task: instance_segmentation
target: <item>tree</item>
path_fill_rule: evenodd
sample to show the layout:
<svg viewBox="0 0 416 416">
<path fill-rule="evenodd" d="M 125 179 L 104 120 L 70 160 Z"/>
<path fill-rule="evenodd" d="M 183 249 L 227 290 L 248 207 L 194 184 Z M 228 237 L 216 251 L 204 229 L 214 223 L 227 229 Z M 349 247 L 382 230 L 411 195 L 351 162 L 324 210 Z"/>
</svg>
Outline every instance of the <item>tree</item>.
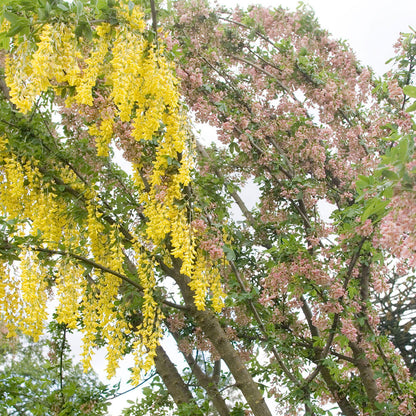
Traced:
<svg viewBox="0 0 416 416">
<path fill-rule="evenodd" d="M 137 360 L 132 375 L 133 384 L 154 365 L 163 385 L 156 380 L 147 397 L 169 410 L 175 402 L 178 414 L 242 415 L 248 410 L 255 416 L 271 416 L 275 402 L 281 414 L 329 415 L 331 406 L 345 415 L 415 415 L 414 357 L 408 347 L 413 341 L 414 317 L 403 315 L 403 305 L 412 305 L 412 282 L 414 278 L 414 124 L 411 116 L 415 57 L 414 33 L 401 39 L 395 70 L 383 80 L 375 80 L 369 69 L 360 65 L 346 44 L 331 39 L 306 7 L 291 13 L 281 8 L 215 9 L 202 1 L 178 1 L 167 10 L 133 2 L 28 0 L 7 2 L 2 11 L 2 41 L 6 56 L 1 109 L 1 233 L 3 317 L 12 332 L 18 330 L 36 337 L 42 332 L 48 293 L 56 293 L 58 322 L 85 334 L 83 360 L 87 367 L 95 345 L 107 345 L 109 376 L 125 353 L 133 352 Z M 187 114 L 191 111 L 198 121 L 216 126 L 220 142 L 204 148 L 195 138 Z M 158 342 L 170 332 L 189 366 L 182 375 Z M 260 193 L 258 205 L 250 210 L 239 193 L 249 179 Z M 117 147 L 133 168 L 130 176 L 112 160 Z M 321 207 L 323 200 L 332 208 L 331 221 L 325 220 Z M 233 220 L 233 204 L 241 210 L 243 221 Z"/>
<path fill-rule="evenodd" d="M 70 357 L 66 340 L 66 329 L 61 325 L 50 327 L 51 332 L 48 337 L 34 344 L 28 337 L 9 339 L 2 333 L 7 331 L 5 326 L 1 324 L 2 332 L 0 342 L 2 353 L 0 360 L 0 395 L 1 415 L 39 415 L 43 416 L 54 415 L 105 415 L 109 403 L 108 399 L 115 393 L 98 381 L 95 374 L 91 372 L 84 374 L 80 364 L 74 365 Z"/>
</svg>

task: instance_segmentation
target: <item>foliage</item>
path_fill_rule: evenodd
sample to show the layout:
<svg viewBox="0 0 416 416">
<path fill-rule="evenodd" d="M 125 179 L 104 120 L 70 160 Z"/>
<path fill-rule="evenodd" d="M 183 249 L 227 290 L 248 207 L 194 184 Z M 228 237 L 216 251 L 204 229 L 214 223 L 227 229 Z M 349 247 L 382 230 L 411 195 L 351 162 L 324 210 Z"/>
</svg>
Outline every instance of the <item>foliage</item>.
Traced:
<svg viewBox="0 0 416 416">
<path fill-rule="evenodd" d="M 12 334 L 18 330 L 38 338 L 46 318 L 45 305 L 51 293 L 57 293 L 57 322 L 84 333 L 83 362 L 87 367 L 95 345 L 107 345 L 109 376 L 125 353 L 133 352 L 136 360 L 131 379 L 135 384 L 154 366 L 159 376 L 145 392 L 144 400 L 125 411 L 125 415 L 159 414 L 173 410 L 178 414 L 272 415 L 271 402 L 281 414 L 325 415 L 335 409 L 346 415 L 415 415 L 414 317 L 403 309 L 403 305 L 413 310 L 416 258 L 414 178 L 414 75 L 416 50 L 414 32 L 401 37 L 391 72 L 379 80 L 357 61 L 346 43 L 331 39 L 308 8 L 301 6 L 295 12 L 252 6 L 248 10 L 213 8 L 201 0 L 175 2 L 165 11 L 132 2 L 27 0 L 5 2 L 2 11 L 2 43 L 5 50 L 4 78 L 0 114 L 1 211 L 2 315 Z M 207 148 L 199 143 L 186 116 L 191 112 L 197 121 L 215 126 L 219 139 Z M 188 366 L 180 373 L 159 343 L 170 332 Z M 113 161 L 117 148 L 133 168 L 130 176 Z M 249 188 L 259 197 L 253 208 L 245 201 Z M 237 221 L 233 209 L 242 211 Z"/>
<path fill-rule="evenodd" d="M 108 399 L 115 393 L 99 382 L 94 373 L 90 372 L 85 374 L 79 364 L 74 365 L 69 355 L 68 347 L 63 341 L 64 332 L 62 326 L 57 326 L 49 336 L 34 344 L 28 337 L 19 337 L 17 341 L 2 336 L 1 345 L 3 352 L 0 363 L 1 368 L 0 385 L 0 406 L 2 415 L 92 415 L 105 415 L 109 404 Z"/>
</svg>

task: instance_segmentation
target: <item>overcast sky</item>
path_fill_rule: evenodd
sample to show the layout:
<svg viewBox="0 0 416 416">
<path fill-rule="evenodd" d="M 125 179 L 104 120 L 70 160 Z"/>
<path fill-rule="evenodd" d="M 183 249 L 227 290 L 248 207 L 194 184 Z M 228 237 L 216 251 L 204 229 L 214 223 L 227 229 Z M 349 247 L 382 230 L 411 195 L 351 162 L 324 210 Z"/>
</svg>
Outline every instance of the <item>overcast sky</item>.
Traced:
<svg viewBox="0 0 416 416">
<path fill-rule="evenodd" d="M 399 36 L 400 32 L 408 32 L 410 26 L 416 29 L 416 0 L 347 0 L 343 1 L 335 0 L 310 0 L 304 2 L 313 8 L 322 27 L 328 30 L 335 38 L 346 40 L 352 47 L 362 64 L 370 66 L 380 75 L 388 70 L 384 62 L 394 55 L 393 46 Z M 294 10 L 298 4 L 298 0 L 217 0 L 222 4 L 232 7 L 237 4 L 243 7 L 255 3 L 273 7 L 281 5 Z M 136 392 L 121 397 L 115 401 L 111 409 L 111 416 L 118 416 L 121 410 L 126 404 L 127 399 L 134 400 L 138 393 Z M 103 371 L 105 367 L 103 360 L 104 353 L 93 363 L 94 368 L 100 375 L 103 381 L 107 383 Z M 131 366 L 132 362 L 128 362 L 119 373 L 119 378 L 121 375 L 125 383 L 128 378 L 127 367 Z M 73 341 L 78 344 L 78 339 Z"/>
<path fill-rule="evenodd" d="M 322 27 L 328 30 L 335 38 L 347 40 L 352 47 L 363 64 L 371 66 L 379 74 L 386 72 L 384 62 L 393 56 L 393 45 L 399 37 L 400 32 L 408 32 L 411 25 L 416 30 L 416 0 L 410 0 L 310 0 L 304 2 L 312 7 Z M 283 6 L 293 10 L 298 6 L 298 0 L 217 0 L 221 3 L 231 7 L 237 4 L 243 7 L 254 3 L 272 7 Z"/>
</svg>

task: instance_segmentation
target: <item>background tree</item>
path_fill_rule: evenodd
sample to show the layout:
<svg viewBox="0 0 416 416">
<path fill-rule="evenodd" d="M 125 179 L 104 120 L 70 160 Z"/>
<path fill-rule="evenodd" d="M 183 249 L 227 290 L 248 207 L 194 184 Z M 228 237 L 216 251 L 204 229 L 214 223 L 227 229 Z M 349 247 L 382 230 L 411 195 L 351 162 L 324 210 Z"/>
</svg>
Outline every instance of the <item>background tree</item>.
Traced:
<svg viewBox="0 0 416 416">
<path fill-rule="evenodd" d="M 306 7 L 291 13 L 281 8 L 213 9 L 203 1 L 178 1 L 170 12 L 157 11 L 153 1 L 148 10 L 132 3 L 32 1 L 10 2 L 3 7 L 2 42 L 7 51 L 1 108 L 1 233 L 3 316 L 11 332 L 18 329 L 37 338 L 42 330 L 48 293 L 53 292 L 58 300 L 57 321 L 83 333 L 85 366 L 95 346 L 108 345 L 108 374 L 113 375 L 118 360 L 131 350 L 135 354 L 134 383 L 154 365 L 165 387 L 147 391 L 151 398 L 158 395 L 165 409 L 176 405 L 178 414 L 206 414 L 208 408 L 221 415 L 241 415 L 247 407 L 255 416 L 272 415 L 271 403 L 276 403 L 281 414 L 329 415 L 331 405 L 345 415 L 415 415 L 412 357 L 408 354 L 414 320 L 403 315 L 402 305 L 409 304 L 414 273 L 414 124 L 408 110 L 413 111 L 414 33 L 404 37 L 398 45 L 397 71 L 382 81 L 374 80 L 370 70 L 360 65 L 346 44 L 332 40 Z M 198 120 L 216 126 L 220 143 L 205 148 L 194 138 L 181 97 Z M 158 341 L 170 332 L 189 367 L 180 375 Z M 260 202 L 251 210 L 238 193 L 248 180 L 256 184 Z M 112 162 L 113 146 L 120 148 L 133 170 L 131 177 Z M 234 203 L 245 218 L 235 222 L 231 209 Z M 333 210 L 329 221 L 321 207 L 324 202 Z M 60 128 L 51 118 L 57 111 L 61 115 Z M 230 386 L 241 393 L 238 399 Z"/>
<path fill-rule="evenodd" d="M 114 392 L 99 381 L 96 375 L 91 371 L 85 374 L 80 364 L 74 364 L 69 356 L 68 344 L 65 336 L 66 332 L 63 326 L 56 326 L 48 336 L 37 343 L 33 343 L 28 337 L 6 338 L 4 324 L 1 325 L 2 333 L 0 342 L 2 353 L 0 360 L 1 373 L 0 378 L 0 402 L 2 415 L 40 415 L 44 416 L 69 414 L 74 415 L 105 415 L 109 405 L 109 400 Z"/>
</svg>

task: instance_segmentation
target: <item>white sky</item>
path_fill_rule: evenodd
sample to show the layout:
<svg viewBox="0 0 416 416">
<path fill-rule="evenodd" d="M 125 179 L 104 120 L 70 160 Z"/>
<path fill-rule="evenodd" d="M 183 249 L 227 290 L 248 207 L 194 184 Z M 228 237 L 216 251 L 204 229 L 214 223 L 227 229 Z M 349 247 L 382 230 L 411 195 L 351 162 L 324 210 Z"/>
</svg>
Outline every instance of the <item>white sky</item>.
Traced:
<svg viewBox="0 0 416 416">
<path fill-rule="evenodd" d="M 328 30 L 335 38 L 346 40 L 351 46 L 362 64 L 371 66 L 379 76 L 388 70 L 385 61 L 394 55 L 393 46 L 399 36 L 400 32 L 408 32 L 410 26 L 416 29 L 416 0 L 346 0 L 342 1 L 334 0 L 310 0 L 304 2 L 313 8 L 322 27 Z M 241 8 L 253 3 L 272 7 L 283 6 L 293 10 L 298 4 L 298 0 L 219 0 L 219 3 L 232 7 L 238 4 Z M 108 415 L 118 416 L 128 400 L 135 400 L 138 394 L 137 390 L 114 401 Z M 104 354 L 100 354 L 93 364 L 95 371 L 99 373 L 103 381 L 107 382 L 104 373 L 105 367 Z M 118 375 L 123 378 L 123 384 L 128 380 L 128 374 L 127 367 L 131 366 L 131 362 L 123 366 Z M 74 344 L 74 353 L 79 349 Z M 120 379 L 110 381 L 114 383 Z M 125 389 L 129 388 L 124 384 Z"/>
<path fill-rule="evenodd" d="M 400 32 L 408 32 L 411 25 L 416 30 L 416 0 L 410 0 L 305 0 L 304 3 L 310 5 L 314 11 L 322 27 L 330 32 L 335 38 L 347 40 L 363 64 L 371 66 L 380 75 L 385 72 L 385 61 L 393 56 L 393 45 L 398 38 Z M 219 3 L 224 4 L 230 7 L 238 5 L 243 8 L 253 3 L 271 7 L 283 6 L 293 10 L 298 6 L 298 0 L 219 0 Z"/>
</svg>

